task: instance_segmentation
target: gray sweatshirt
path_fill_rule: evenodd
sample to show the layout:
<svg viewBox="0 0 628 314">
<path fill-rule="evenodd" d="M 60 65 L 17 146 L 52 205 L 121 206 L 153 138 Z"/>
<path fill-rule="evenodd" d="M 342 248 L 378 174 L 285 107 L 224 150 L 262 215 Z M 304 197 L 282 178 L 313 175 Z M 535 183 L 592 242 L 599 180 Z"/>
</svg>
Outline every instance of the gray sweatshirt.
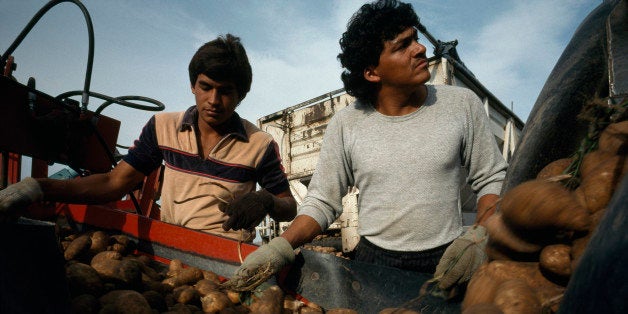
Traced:
<svg viewBox="0 0 628 314">
<path fill-rule="evenodd" d="M 424 105 L 414 112 L 403 116 L 386 116 L 378 112 L 370 105 L 357 101 L 336 113 L 327 126 L 317 166 L 309 186 L 307 195 L 299 207 L 298 215 L 308 215 L 317 221 L 324 231 L 342 214 L 342 199 L 350 185 L 358 188 L 359 234 L 379 247 L 396 251 L 421 251 L 444 245 L 462 234 L 462 217 L 459 202 L 460 183 L 465 172 L 463 167 L 469 170 L 467 181 L 479 198 L 486 194 L 499 194 L 507 165 L 501 154 L 489 129 L 489 122 L 479 98 L 468 89 L 444 85 L 428 85 L 428 95 Z"/>
</svg>

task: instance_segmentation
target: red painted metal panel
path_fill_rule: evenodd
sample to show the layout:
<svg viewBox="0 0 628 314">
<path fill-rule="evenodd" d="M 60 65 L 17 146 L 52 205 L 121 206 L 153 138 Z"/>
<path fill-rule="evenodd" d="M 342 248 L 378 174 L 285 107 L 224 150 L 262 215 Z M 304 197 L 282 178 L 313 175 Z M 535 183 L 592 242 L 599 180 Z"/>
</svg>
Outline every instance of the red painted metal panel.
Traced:
<svg viewBox="0 0 628 314">
<path fill-rule="evenodd" d="M 84 116 L 80 116 L 78 109 L 71 105 L 62 103 L 51 96 L 25 86 L 4 76 L 0 76 L 0 134 L 10 134 L 11 136 L 0 136 L 0 149 L 48 161 L 69 164 L 95 172 L 107 172 L 111 170 L 112 163 L 107 155 L 114 152 L 120 125 L 120 121 L 101 115 L 96 115 L 89 110 Z M 33 110 L 29 105 L 34 97 Z M 105 145 L 100 142 L 100 136 Z"/>
<path fill-rule="evenodd" d="M 240 263 L 240 255 L 244 258 L 258 247 L 258 246 L 182 227 L 121 210 L 114 209 L 99 205 L 80 205 L 59 203 L 56 209 L 57 213 L 63 213 L 76 222 L 90 225 L 99 228 L 120 231 L 142 240 L 149 241 L 180 250 L 232 263 Z"/>
<path fill-rule="evenodd" d="M 13 184 L 19 181 L 21 177 L 21 166 L 22 156 L 19 154 L 4 151 L 0 153 L 0 189 L 5 188 L 5 183 L 8 187 L 8 185 Z"/>
</svg>

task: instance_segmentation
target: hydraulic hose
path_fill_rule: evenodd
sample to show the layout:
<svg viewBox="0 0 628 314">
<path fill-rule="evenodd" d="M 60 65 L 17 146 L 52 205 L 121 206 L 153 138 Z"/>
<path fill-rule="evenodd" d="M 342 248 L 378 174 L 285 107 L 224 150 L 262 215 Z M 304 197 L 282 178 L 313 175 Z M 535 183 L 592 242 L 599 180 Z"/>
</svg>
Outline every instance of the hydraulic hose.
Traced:
<svg viewBox="0 0 628 314">
<path fill-rule="evenodd" d="M 83 114 L 87 109 L 89 98 L 89 93 L 93 63 L 94 49 L 94 35 L 92 22 L 89 13 L 83 4 L 77 0 L 52 0 L 39 10 L 22 31 L 3 55 L 0 59 L 0 64 L 4 65 L 9 57 L 15 50 L 34 26 L 41 18 L 46 13 L 53 7 L 58 4 L 65 2 L 70 2 L 78 6 L 85 17 L 89 39 L 88 56 L 85 76 L 84 87 L 82 94 L 81 113 Z"/>
</svg>

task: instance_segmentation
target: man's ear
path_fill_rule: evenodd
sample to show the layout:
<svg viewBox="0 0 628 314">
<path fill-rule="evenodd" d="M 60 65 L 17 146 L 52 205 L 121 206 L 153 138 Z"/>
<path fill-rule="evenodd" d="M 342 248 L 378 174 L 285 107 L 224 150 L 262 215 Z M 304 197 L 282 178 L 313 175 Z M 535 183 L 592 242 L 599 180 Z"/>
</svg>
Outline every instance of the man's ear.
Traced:
<svg viewBox="0 0 628 314">
<path fill-rule="evenodd" d="M 374 83 L 378 83 L 380 80 L 380 78 L 375 67 L 371 66 L 370 66 L 364 69 L 364 78 L 368 81 Z"/>
</svg>

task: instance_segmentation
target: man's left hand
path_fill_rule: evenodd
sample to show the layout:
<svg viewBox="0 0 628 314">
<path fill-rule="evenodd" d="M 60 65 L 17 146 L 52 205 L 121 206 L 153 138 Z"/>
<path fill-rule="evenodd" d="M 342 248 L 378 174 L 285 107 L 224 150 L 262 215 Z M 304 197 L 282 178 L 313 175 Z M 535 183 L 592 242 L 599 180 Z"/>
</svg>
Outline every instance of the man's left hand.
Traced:
<svg viewBox="0 0 628 314">
<path fill-rule="evenodd" d="M 269 243 L 261 246 L 246 257 L 244 261 L 231 278 L 227 282 L 223 283 L 223 287 L 235 291 L 250 291 L 280 271 L 286 266 L 293 263 L 295 259 L 295 253 L 290 243 L 284 237 L 273 238 Z"/>
<path fill-rule="evenodd" d="M 223 228 L 226 232 L 230 229 L 237 230 L 242 229 L 251 230 L 257 226 L 274 207 L 274 202 L 273 195 L 265 190 L 261 190 L 242 195 L 231 202 L 228 205 L 222 206 L 221 210 L 226 214 L 229 215 L 229 219 L 223 224 Z"/>
<path fill-rule="evenodd" d="M 479 266 L 487 260 L 485 249 L 488 238 L 488 234 L 485 228 L 479 225 L 476 225 L 469 228 L 467 232 L 458 238 L 446 249 L 444 254 L 437 265 L 434 277 L 438 279 L 438 287 L 444 290 L 452 288 L 455 284 L 462 284 L 468 282 L 475 271 Z"/>
</svg>

